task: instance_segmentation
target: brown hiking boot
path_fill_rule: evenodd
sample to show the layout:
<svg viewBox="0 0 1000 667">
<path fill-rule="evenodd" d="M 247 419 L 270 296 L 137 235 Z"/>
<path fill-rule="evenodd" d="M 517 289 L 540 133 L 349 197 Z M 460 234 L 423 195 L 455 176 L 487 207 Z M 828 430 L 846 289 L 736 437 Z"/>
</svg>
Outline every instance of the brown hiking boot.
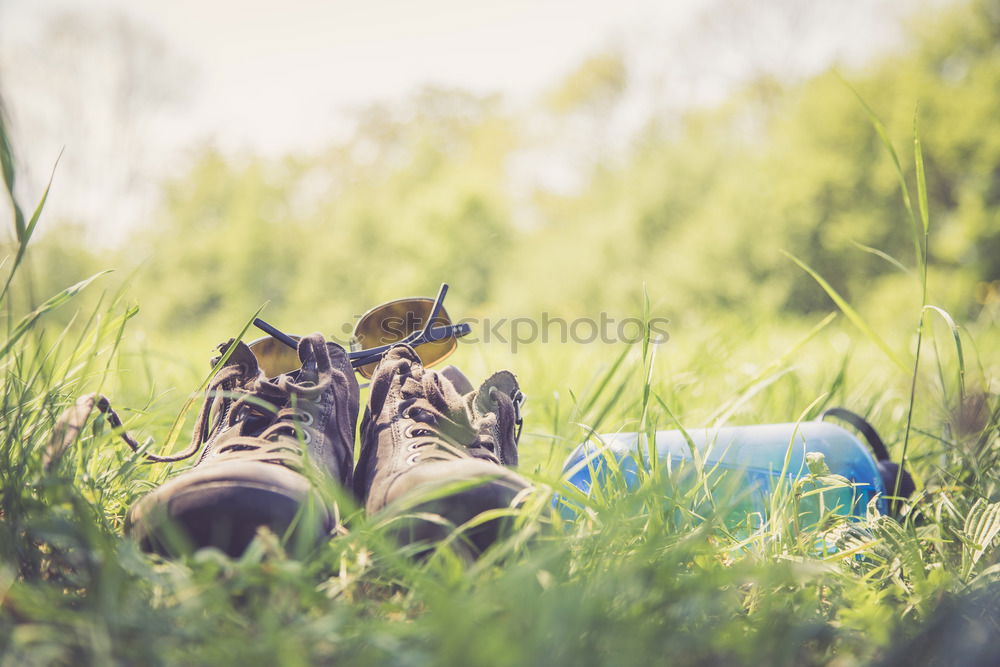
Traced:
<svg viewBox="0 0 1000 667">
<path fill-rule="evenodd" d="M 297 550 L 312 547 L 335 528 L 335 512 L 314 484 L 316 473 L 333 478 L 346 489 L 351 489 L 355 428 L 358 412 L 359 388 L 344 349 L 314 334 L 299 341 L 298 354 L 303 366 L 298 370 L 269 379 L 264 376 L 252 351 L 241 342 L 210 383 L 188 452 L 174 457 L 151 457 L 160 460 L 177 460 L 194 454 L 200 446 L 205 445 L 198 463 L 140 500 L 128 514 L 126 528 L 148 552 L 174 553 L 214 545 L 231 555 L 240 555 L 262 525 L 267 527 Z"/>
<path fill-rule="evenodd" d="M 370 400 L 361 425 L 361 454 L 355 473 L 355 491 L 370 515 L 385 510 L 397 515 L 424 513 L 424 518 L 412 516 L 401 520 L 396 531 L 404 542 L 433 542 L 443 538 L 484 511 L 511 507 L 531 484 L 505 466 L 516 465 L 522 396 L 514 376 L 506 370 L 492 375 L 476 392 L 462 374 L 452 367 L 439 372 L 423 368 L 416 353 L 409 346 L 397 346 L 385 354 L 372 378 Z M 462 539 L 471 556 L 482 551 L 495 541 L 504 523 L 494 519 L 463 532 Z M 444 521 L 426 519 L 426 513 L 437 515 Z"/>
</svg>

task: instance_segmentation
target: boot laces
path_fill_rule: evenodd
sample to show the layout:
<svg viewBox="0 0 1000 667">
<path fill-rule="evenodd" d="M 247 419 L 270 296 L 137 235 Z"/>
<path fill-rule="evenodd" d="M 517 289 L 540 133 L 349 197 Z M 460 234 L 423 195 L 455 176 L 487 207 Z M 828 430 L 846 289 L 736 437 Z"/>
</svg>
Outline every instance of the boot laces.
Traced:
<svg viewBox="0 0 1000 667">
<path fill-rule="evenodd" d="M 318 372 L 318 381 L 298 381 L 289 373 L 269 382 L 262 374 L 252 378 L 242 364 L 232 364 L 219 370 L 206 388 L 189 445 L 181 452 L 171 455 L 143 454 L 148 462 L 169 463 L 187 460 L 201 451 L 200 464 L 210 454 L 273 463 L 300 470 L 304 453 L 300 446 L 289 446 L 294 441 L 310 442 L 314 436 L 311 427 L 314 417 L 301 406 L 303 402 L 322 393 L 332 381 L 328 373 Z M 46 459 L 52 463 L 68 448 L 83 425 L 72 422 L 83 419 L 93 406 L 106 416 L 109 424 L 133 452 L 138 452 L 143 448 L 123 426 L 122 420 L 105 395 L 91 394 L 80 398 L 75 411 L 68 410 L 55 426 L 53 439 L 46 453 Z M 233 428 L 240 428 L 245 432 L 226 439 L 224 444 L 214 449 L 216 438 Z"/>
<path fill-rule="evenodd" d="M 298 373 L 281 375 L 272 382 L 259 376 L 235 395 L 223 393 L 221 397 L 223 404 L 215 409 L 216 421 L 210 430 L 196 426 L 195 433 L 200 435 L 198 447 L 204 444 L 201 460 L 205 459 L 209 454 L 282 465 L 298 471 L 302 468 L 304 452 L 300 443 L 308 447 L 316 435 L 313 429 L 314 417 L 303 405 L 316 398 L 331 385 L 330 373 L 321 370 L 316 374 L 316 380 L 306 379 L 298 381 Z M 238 426 L 240 422 L 253 425 L 239 435 L 227 438 L 218 448 L 213 448 L 216 439 L 223 433 Z M 207 399 L 201 411 L 205 418 L 213 411 Z M 284 406 L 275 412 L 274 406 Z"/>
<path fill-rule="evenodd" d="M 478 428 L 464 402 L 449 401 L 438 374 L 419 368 L 412 368 L 401 387 L 403 398 L 398 407 L 401 419 L 410 423 L 403 428 L 403 432 L 411 441 L 407 447 L 412 453 L 408 459 L 411 464 L 420 460 L 441 459 L 452 459 L 456 456 L 470 456 L 501 464 L 497 447 L 488 429 Z"/>
</svg>

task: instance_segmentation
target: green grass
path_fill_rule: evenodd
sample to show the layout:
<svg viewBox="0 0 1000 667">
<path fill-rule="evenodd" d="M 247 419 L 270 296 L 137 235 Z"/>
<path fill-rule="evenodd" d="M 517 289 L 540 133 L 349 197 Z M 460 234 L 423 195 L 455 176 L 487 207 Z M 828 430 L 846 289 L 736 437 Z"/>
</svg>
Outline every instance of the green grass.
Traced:
<svg viewBox="0 0 1000 667">
<path fill-rule="evenodd" d="M 836 522 L 823 526 L 839 535 L 843 552 L 817 554 L 815 531 L 794 529 L 794 488 L 777 502 L 771 524 L 751 538 L 741 538 L 713 519 L 712 497 L 698 483 L 665 493 L 667 480 L 653 474 L 631 493 L 620 483 L 588 501 L 584 519 L 563 523 L 545 516 L 543 496 L 523 513 L 518 532 L 476 564 L 462 564 L 445 549 L 418 563 L 387 539 L 385 527 L 346 507 L 348 531 L 303 560 L 288 559 L 275 537 L 264 536 L 252 551 L 237 562 L 207 551 L 181 563 L 144 557 L 121 533 L 122 518 L 132 502 L 166 471 L 140 463 L 98 419 L 56 468 L 46 474 L 40 460 L 57 408 L 104 376 L 122 318 L 108 313 L 95 318 L 103 332 L 45 355 L 46 341 L 21 349 L 5 378 L 0 644 L 10 664 L 111 662 L 189 664 L 247 661 L 286 664 L 338 661 L 354 664 L 713 664 L 776 664 L 863 663 L 890 658 L 945 624 L 950 629 L 929 648 L 942 657 L 988 645 L 975 642 L 976 628 L 994 623 L 997 574 L 998 488 L 989 471 L 997 456 L 996 409 L 977 432 L 960 432 L 931 418 L 934 409 L 917 408 L 911 461 L 923 489 L 905 521 L 871 517 L 863 534 Z M 734 397 L 688 396 L 656 367 L 651 375 L 637 348 L 617 366 L 611 357 L 588 383 L 571 380 L 577 399 L 557 410 L 556 399 L 534 395 L 523 447 L 525 473 L 550 486 L 564 454 L 604 415 L 602 430 L 636 428 L 646 393 L 663 399 L 646 404 L 650 428 L 672 427 L 665 405 L 683 422 Z M 793 370 L 758 392 L 739 416 L 745 422 L 795 419 L 803 410 L 803 395 L 834 393 L 840 360 L 831 358 L 817 368 Z M 875 405 L 875 419 L 898 456 L 905 424 L 906 377 L 897 377 L 897 402 L 879 408 L 879 395 L 846 392 L 856 405 Z M 727 376 L 712 367 L 740 364 L 740 353 L 685 359 L 678 376 L 700 375 L 725 387 Z M 136 412 L 129 426 L 163 439 L 170 422 Z M 554 364 L 569 369 L 577 351 L 566 349 Z M 753 341 L 739 352 L 764 347 Z M 94 358 L 84 366 L 70 358 Z M 877 372 L 894 374 L 887 362 Z"/>
<path fill-rule="evenodd" d="M 687 331 L 681 323 L 664 346 L 536 345 L 512 354 L 501 346 L 463 347 L 454 359 L 478 378 L 498 367 L 512 367 L 529 394 L 521 471 L 536 481 L 540 492 L 518 512 L 515 533 L 473 564 L 458 560 L 446 543 L 420 562 L 389 539 L 388 526 L 344 502 L 347 531 L 300 560 L 289 558 L 276 536 L 264 534 L 239 561 L 206 550 L 176 563 L 146 556 L 122 534 L 123 517 L 133 502 L 170 472 L 170 466 L 149 466 L 121 444 L 102 418 L 94 417 L 64 457 L 47 469 L 42 460 L 58 411 L 88 391 L 123 392 L 126 426 L 156 450 L 174 439 L 176 409 L 197 386 L 177 387 L 173 397 L 125 390 L 141 364 L 155 377 L 161 362 L 151 355 L 124 354 L 135 309 L 118 296 L 106 298 L 59 330 L 48 328 L 45 315 L 55 307 L 70 308 L 83 283 L 63 291 L 23 318 L 8 313 L 2 358 L 0 479 L 0 664 L 271 664 L 446 665 L 850 664 L 930 662 L 974 665 L 998 656 L 993 640 L 1000 618 L 1000 482 L 1000 404 L 995 393 L 1000 335 L 989 325 L 963 327 L 926 301 L 926 204 L 920 177 L 916 252 L 924 306 L 897 330 L 877 332 L 838 296 L 835 301 L 848 316 L 750 323 L 720 314 L 714 324 Z M 772 498 L 770 516 L 757 532 L 737 531 L 722 521 L 740 501 L 697 471 L 688 481 L 655 469 L 629 492 L 620 479 L 587 499 L 579 520 L 565 522 L 547 511 L 566 454 L 591 433 L 805 420 L 838 403 L 867 415 L 879 429 L 897 460 L 905 454 L 920 488 L 899 522 L 873 513 L 854 524 L 832 516 L 812 527 L 800 526 L 795 511 L 811 486 L 789 484 Z M 12 286 L 42 205 L 27 223 L 16 214 L 17 260 L 6 266 Z M 821 540 L 837 541 L 838 551 L 818 552 Z"/>
</svg>

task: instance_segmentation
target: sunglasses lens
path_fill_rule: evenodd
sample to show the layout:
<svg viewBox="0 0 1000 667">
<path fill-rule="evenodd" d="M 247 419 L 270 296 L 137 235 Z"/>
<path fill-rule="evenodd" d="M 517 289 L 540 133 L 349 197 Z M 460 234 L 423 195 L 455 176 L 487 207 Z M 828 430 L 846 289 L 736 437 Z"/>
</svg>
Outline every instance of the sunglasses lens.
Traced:
<svg viewBox="0 0 1000 667">
<path fill-rule="evenodd" d="M 260 368 L 268 378 L 272 377 L 298 369 L 301 365 L 297 351 L 287 346 L 276 339 L 269 336 L 250 342 L 248 346 L 257 358 Z M 299 337 L 290 336 L 297 341 Z"/>
<path fill-rule="evenodd" d="M 367 313 L 360 319 L 355 327 L 353 349 L 362 350 L 395 343 L 424 328 L 434 305 L 434 300 L 429 298 L 400 299 L 377 307 Z M 458 345 L 454 337 L 423 344 L 415 349 L 423 364 L 428 367 L 442 360 L 453 352 Z M 442 306 L 431 326 L 436 327 L 451 325 L 451 320 Z M 378 362 L 374 362 L 355 369 L 364 377 L 370 379 Z"/>
</svg>

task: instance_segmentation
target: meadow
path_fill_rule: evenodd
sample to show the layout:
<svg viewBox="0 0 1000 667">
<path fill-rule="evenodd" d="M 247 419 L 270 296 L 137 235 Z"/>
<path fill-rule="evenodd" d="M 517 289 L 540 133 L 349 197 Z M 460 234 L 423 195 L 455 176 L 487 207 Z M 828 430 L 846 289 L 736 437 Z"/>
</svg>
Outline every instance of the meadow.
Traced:
<svg viewBox="0 0 1000 667">
<path fill-rule="evenodd" d="M 55 222 L 47 233 L 43 195 L 28 207 L 14 198 L 17 169 L 5 132 L 0 132 L 4 178 L 12 202 L 4 271 L 0 466 L 0 664 L 705 665 L 999 664 L 1000 660 L 1000 353 L 1000 146 L 992 129 L 1000 103 L 997 2 L 973 2 L 918 24 L 912 48 L 846 76 L 829 73 L 777 90 L 759 81 L 721 107 L 686 115 L 680 132 L 652 125 L 624 159 L 587 165 L 585 187 L 575 194 L 538 190 L 519 202 L 504 188 L 503 171 L 521 135 L 519 120 L 494 101 L 454 91 L 425 91 L 407 110 L 375 109 L 348 143 L 281 160 L 230 159 L 208 150 L 166 187 L 161 217 L 114 250 L 89 245 L 81 229 Z M 519 470 L 538 486 L 532 500 L 513 513 L 513 533 L 475 562 L 462 561 L 447 543 L 417 560 L 391 540 L 387 524 L 341 498 L 346 529 L 305 557 L 291 558 L 278 537 L 265 532 L 239 560 L 208 549 L 176 561 L 145 555 L 122 532 L 127 509 L 149 489 L 190 464 L 148 465 L 96 413 L 63 458 L 51 463 L 45 453 L 58 413 L 88 391 L 107 394 L 147 452 L 178 448 L 192 426 L 182 407 L 207 379 L 212 346 L 237 334 L 260 307 L 285 330 L 345 335 L 354 315 L 379 302 L 433 291 L 443 279 L 451 283 L 448 311 L 481 327 L 478 342 L 463 342 L 451 360 L 476 381 L 499 367 L 512 369 L 528 396 Z M 674 486 L 663 469 L 642 475 L 637 489 L 615 479 L 571 520 L 550 512 L 552 495 L 564 491 L 563 460 L 588 434 L 811 420 L 836 404 L 866 415 L 918 483 L 897 520 L 875 511 L 802 525 L 795 509 L 809 485 L 782 488 L 756 531 L 732 532 L 723 520 L 737 499 L 712 492 L 704 478 Z M 609 316 L 661 323 L 667 336 L 611 341 L 482 339 L 484 321 L 521 317 L 537 323 L 544 315 L 572 320 Z M 616 92 L 618 71 L 606 58 L 589 61 L 563 92 L 578 123 L 599 124 Z"/>
</svg>

